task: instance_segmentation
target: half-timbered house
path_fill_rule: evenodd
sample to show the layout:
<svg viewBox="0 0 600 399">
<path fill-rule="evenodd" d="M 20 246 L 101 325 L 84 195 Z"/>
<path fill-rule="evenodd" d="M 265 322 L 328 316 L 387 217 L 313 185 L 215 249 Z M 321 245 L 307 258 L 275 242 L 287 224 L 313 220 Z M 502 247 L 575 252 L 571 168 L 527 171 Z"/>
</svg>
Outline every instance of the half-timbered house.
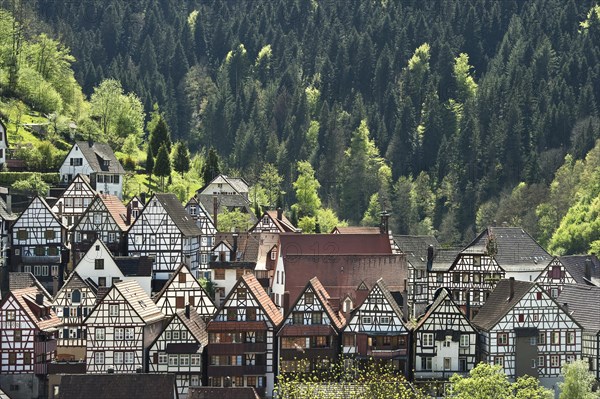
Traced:
<svg viewBox="0 0 600 399">
<path fill-rule="evenodd" d="M 184 309 L 188 305 L 194 307 L 195 311 L 205 320 L 211 319 L 217 309 L 213 301 L 194 276 L 185 264 L 181 264 L 174 272 L 170 278 L 163 287 L 153 298 L 154 301 L 161 310 L 166 316 L 170 316 Z"/>
<path fill-rule="evenodd" d="M 86 333 L 85 326 L 83 322 L 95 305 L 97 296 L 98 288 L 92 281 L 83 279 L 75 270 L 65 282 L 52 301 L 53 308 L 62 323 L 58 331 L 57 354 L 71 355 L 76 359 L 85 359 Z"/>
<path fill-rule="evenodd" d="M 145 204 L 145 195 L 139 197 L 137 196 L 132 197 L 126 206 L 127 210 L 128 218 L 130 222 L 129 224 L 136 220 L 139 215 L 143 209 Z"/>
<path fill-rule="evenodd" d="M 68 184 L 66 188 L 54 204 L 52 209 L 66 227 L 70 229 L 74 225 L 89 206 L 91 202 L 96 195 L 96 191 L 92 187 L 89 181 L 89 177 L 78 173 Z"/>
<path fill-rule="evenodd" d="M 90 314 L 84 321 L 87 331 L 87 338 L 86 343 L 87 355 L 86 359 L 87 373 L 106 373 L 110 371 L 116 373 L 127 373 L 146 372 L 148 366 L 146 356 L 150 344 L 162 331 L 164 315 L 137 282 L 133 281 L 116 282 L 109 291 L 92 310 Z"/>
<path fill-rule="evenodd" d="M 208 355 L 209 361 L 208 368 L 208 383 L 212 386 L 248 386 L 255 387 L 262 397 L 270 397 L 274 387 L 274 378 L 276 374 L 277 358 L 275 339 L 275 332 L 282 321 L 282 315 L 253 274 L 245 274 L 239 280 L 215 315 L 214 319 L 208 323 L 207 329 L 209 333 Z"/>
<path fill-rule="evenodd" d="M 100 193 L 111 194 L 116 196 L 122 199 L 123 179 L 125 172 L 122 166 L 116 157 L 111 147 L 107 144 L 97 143 L 90 141 L 77 141 L 71 148 L 59 170 L 61 181 L 65 183 L 70 183 L 77 174 L 87 175 L 90 180 L 91 186 Z"/>
<path fill-rule="evenodd" d="M 201 232 L 199 255 L 200 272 L 198 273 L 203 277 L 209 279 L 210 275 L 209 266 L 211 251 L 215 243 L 215 235 L 217 234 L 217 230 L 213 221 L 209 213 L 197 199 L 196 197 L 192 197 L 185 206 L 186 211 L 195 222 Z"/>
<path fill-rule="evenodd" d="M 535 280 L 538 283 L 555 299 L 559 296 L 564 286 L 568 284 L 576 284 L 600 286 L 600 262 L 595 255 L 574 255 L 568 256 L 554 257 L 551 261 Z"/>
<path fill-rule="evenodd" d="M 62 283 L 62 279 L 66 263 L 68 259 L 65 245 L 67 232 L 65 227 L 43 198 L 35 197 L 24 211 L 13 224 L 11 233 L 12 245 L 12 252 L 11 265 L 13 271 L 32 272 L 49 292 L 56 292 Z M 58 287 L 53 287 L 53 276 L 57 279 Z"/>
<path fill-rule="evenodd" d="M 408 376 L 410 329 L 406 324 L 404 315 L 398 303 L 382 279 L 378 279 L 362 303 L 351 312 L 348 323 L 343 333 L 343 354 L 360 362 L 370 359 L 388 363 L 394 370 Z"/>
<path fill-rule="evenodd" d="M 409 313 L 413 318 L 423 313 L 430 302 L 429 289 L 429 281 L 428 276 L 432 266 L 435 252 L 440 249 L 440 244 L 434 236 L 422 236 L 394 235 L 394 240 L 400 251 L 406 256 L 408 276 L 407 299 L 407 305 Z"/>
<path fill-rule="evenodd" d="M 75 270 L 84 281 L 90 280 L 96 287 L 110 287 L 115 283 L 121 281 L 134 281 L 138 282 L 144 291 L 149 295 L 151 294 L 151 288 L 152 268 L 153 262 L 151 258 L 145 256 L 137 257 L 113 257 L 112 253 L 100 239 L 97 239 L 76 265 Z"/>
<path fill-rule="evenodd" d="M 99 194 L 92 201 L 88 208 L 71 229 L 71 233 L 72 237 L 71 241 L 73 257 L 75 264 L 79 261 L 85 252 L 89 250 L 96 239 L 101 239 L 114 256 L 122 256 L 127 255 L 127 248 L 126 233 L 129 226 L 127 210 L 121 201 L 116 196 L 105 194 Z"/>
<path fill-rule="evenodd" d="M 188 305 L 171 316 L 170 320 L 161 333 L 151 345 L 149 351 L 149 372 L 154 373 L 168 373 L 175 374 L 180 398 L 185 398 L 190 387 L 203 385 L 202 377 L 203 373 L 203 354 L 208 343 L 208 337 L 206 329 L 206 325 L 200 316 L 198 311 Z"/>
<path fill-rule="evenodd" d="M 178 266 L 182 263 L 187 264 L 195 277 L 198 277 L 199 267 L 199 255 L 201 231 L 174 194 L 166 193 L 156 193 L 149 199 L 142 212 L 131 226 L 128 232 L 128 251 L 131 256 L 148 256 L 154 258 L 153 273 L 153 290 L 158 291 Z"/>
<path fill-rule="evenodd" d="M 12 385 L 19 385 L 18 390 L 23 390 L 25 397 L 37 397 L 44 392 L 44 382 L 48 364 L 54 358 L 56 351 L 55 332 L 61 321 L 52 310 L 49 299 L 44 292 L 35 287 L 13 290 L 0 303 L 0 368 L 1 380 Z"/>
<path fill-rule="evenodd" d="M 213 216 L 228 211 L 240 210 L 243 213 L 248 214 L 253 224 L 257 221 L 256 217 L 253 213 L 248 196 L 249 190 L 247 182 L 242 178 L 229 177 L 221 174 L 217 176 L 205 186 L 196 192 L 196 198 L 202 204 L 204 208 L 213 212 Z M 213 219 L 216 226 L 218 221 Z"/>
<path fill-rule="evenodd" d="M 436 384 L 430 384 L 432 380 L 447 381 L 451 375 L 458 373 L 465 375 L 476 365 L 477 331 L 465 316 L 462 311 L 453 300 L 449 291 L 443 288 L 438 291 L 436 298 L 425 313 L 419 319 L 413 331 L 413 350 L 414 380 L 418 382 L 427 382 L 431 388 Z M 443 392 L 437 391 L 434 396 L 442 396 Z"/>
<path fill-rule="evenodd" d="M 498 264 L 506 272 L 506 278 L 513 277 L 518 280 L 527 281 L 533 281 L 548 264 L 553 257 L 542 247 L 523 229 L 519 227 L 488 227 L 473 240 L 462 252 L 464 253 L 492 255 Z"/>
<path fill-rule="evenodd" d="M 501 365 L 507 376 L 513 380 L 520 376 L 529 375 L 538 378 L 544 386 L 549 387 L 557 382 L 563 365 L 574 360 L 581 358 L 582 348 L 582 328 L 569 313 L 564 309 L 537 283 L 520 281 L 510 277 L 499 282 L 476 317 L 472 321 L 480 332 L 482 361 Z"/>
<path fill-rule="evenodd" d="M 298 230 L 285 216 L 282 209 L 279 208 L 275 211 L 265 211 L 258 221 L 249 231 L 253 233 L 269 232 L 272 233 L 297 232 Z"/>
<path fill-rule="evenodd" d="M 430 302 L 433 302 L 433 295 L 438 288 L 445 288 L 450 292 L 454 301 L 470 319 L 475 316 L 497 284 L 505 275 L 505 271 L 500 267 L 493 257 L 484 254 L 466 253 L 459 253 L 448 268 L 445 262 L 435 262 L 428 277 L 429 283 Z"/>
<path fill-rule="evenodd" d="M 279 345 L 280 373 L 291 372 L 304 372 L 324 370 L 329 370 L 331 362 L 335 364 L 338 358 L 341 341 L 341 333 L 346 321 L 343 315 L 332 308 L 329 295 L 316 276 L 308 282 L 305 289 L 296 300 L 285 317 L 282 326 L 277 333 Z"/>
<path fill-rule="evenodd" d="M 600 344 L 600 287 L 585 285 L 568 284 L 563 286 L 557 300 L 583 328 L 582 337 L 582 359 L 588 362 L 590 372 L 592 372 L 597 380 L 600 381 L 600 356 L 599 352 Z"/>
</svg>

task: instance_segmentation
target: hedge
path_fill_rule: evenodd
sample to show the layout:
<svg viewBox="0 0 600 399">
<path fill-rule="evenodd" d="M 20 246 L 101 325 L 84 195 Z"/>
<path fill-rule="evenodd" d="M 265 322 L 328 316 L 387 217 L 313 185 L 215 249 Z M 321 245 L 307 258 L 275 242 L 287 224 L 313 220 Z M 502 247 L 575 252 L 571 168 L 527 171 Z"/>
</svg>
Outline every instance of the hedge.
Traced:
<svg viewBox="0 0 600 399">
<path fill-rule="evenodd" d="M 58 184 L 60 180 L 60 176 L 58 172 L 49 173 L 29 172 L 0 172 L 0 185 L 4 186 L 8 186 L 19 180 L 23 180 L 27 179 L 33 175 L 37 174 L 41 175 L 42 180 L 49 184 Z"/>
</svg>

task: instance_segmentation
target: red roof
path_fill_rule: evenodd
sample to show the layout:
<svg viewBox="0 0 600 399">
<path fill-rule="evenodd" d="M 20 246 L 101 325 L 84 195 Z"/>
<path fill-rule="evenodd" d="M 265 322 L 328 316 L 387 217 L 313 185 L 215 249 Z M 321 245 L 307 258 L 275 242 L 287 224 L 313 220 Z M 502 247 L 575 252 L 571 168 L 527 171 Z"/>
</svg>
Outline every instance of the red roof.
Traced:
<svg viewBox="0 0 600 399">
<path fill-rule="evenodd" d="M 348 255 L 371 254 L 392 254 L 392 248 L 390 242 L 389 236 L 385 234 L 304 234 L 282 233 L 280 237 L 282 252 L 283 256 L 292 255 Z"/>
<path fill-rule="evenodd" d="M 127 209 L 118 197 L 108 194 L 100 194 L 99 196 L 102 201 L 113 218 L 119 227 L 122 231 L 126 231 L 129 227 L 127 223 Z"/>
</svg>

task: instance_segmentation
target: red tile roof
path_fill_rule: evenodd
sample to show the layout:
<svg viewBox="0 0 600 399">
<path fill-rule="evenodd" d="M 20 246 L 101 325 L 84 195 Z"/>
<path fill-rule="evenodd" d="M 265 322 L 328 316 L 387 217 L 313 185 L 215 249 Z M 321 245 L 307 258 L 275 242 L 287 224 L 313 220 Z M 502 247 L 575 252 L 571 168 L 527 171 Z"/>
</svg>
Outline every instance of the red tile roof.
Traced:
<svg viewBox="0 0 600 399">
<path fill-rule="evenodd" d="M 51 308 L 52 304 L 42 291 L 41 291 L 35 287 L 29 287 L 31 288 L 18 289 L 11 292 L 11 294 L 20 305 L 38 329 L 43 330 L 57 328 L 62 322 Z M 43 304 L 41 306 L 36 303 L 36 294 L 40 294 L 44 295 Z M 42 317 L 38 317 L 37 314 L 43 307 L 49 310 L 47 316 Z"/>
<path fill-rule="evenodd" d="M 267 316 L 271 321 L 276 328 L 284 320 L 280 311 L 267 294 L 265 290 L 260 283 L 253 274 L 246 274 L 241 277 L 241 279 L 253 295 L 265 312 Z"/>
<path fill-rule="evenodd" d="M 122 231 L 126 231 L 129 226 L 127 223 L 127 209 L 118 197 L 108 194 L 99 194 L 100 198 L 115 221 L 119 227 Z"/>
<path fill-rule="evenodd" d="M 282 233 L 280 237 L 283 256 L 290 255 L 347 255 L 370 254 L 392 254 L 389 236 L 385 234 L 306 234 Z"/>
</svg>

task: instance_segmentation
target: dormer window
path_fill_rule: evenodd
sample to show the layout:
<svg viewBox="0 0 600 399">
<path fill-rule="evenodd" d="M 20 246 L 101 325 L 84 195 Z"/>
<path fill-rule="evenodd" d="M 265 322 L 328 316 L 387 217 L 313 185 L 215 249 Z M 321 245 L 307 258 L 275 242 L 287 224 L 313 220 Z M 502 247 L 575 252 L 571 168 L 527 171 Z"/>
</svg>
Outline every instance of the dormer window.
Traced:
<svg viewBox="0 0 600 399">
<path fill-rule="evenodd" d="M 110 166 L 110 160 L 104 160 L 103 163 L 103 167 L 105 168 L 109 168 Z"/>
</svg>

